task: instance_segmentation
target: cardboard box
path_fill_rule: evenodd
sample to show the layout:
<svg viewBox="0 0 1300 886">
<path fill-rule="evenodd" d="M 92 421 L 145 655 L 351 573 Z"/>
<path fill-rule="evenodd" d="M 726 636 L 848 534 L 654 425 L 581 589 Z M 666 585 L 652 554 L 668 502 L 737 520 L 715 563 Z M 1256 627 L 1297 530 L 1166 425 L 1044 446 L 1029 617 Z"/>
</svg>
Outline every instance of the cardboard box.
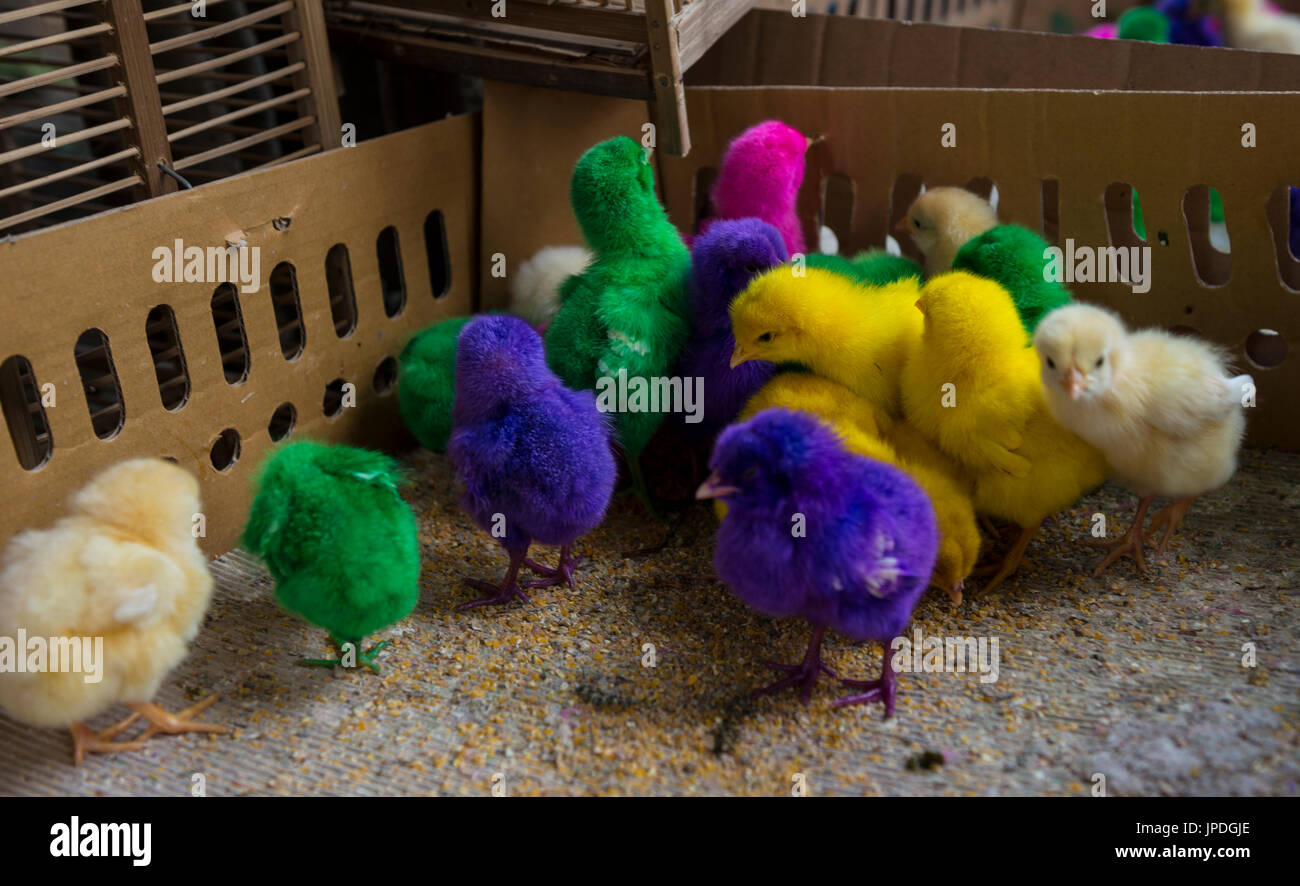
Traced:
<svg viewBox="0 0 1300 886">
<path fill-rule="evenodd" d="M 1118 282 L 1071 283 L 1076 298 L 1112 306 L 1132 324 L 1190 329 L 1227 347 L 1236 365 L 1256 376 L 1259 403 L 1248 419 L 1250 445 L 1300 448 L 1300 421 L 1283 404 L 1300 381 L 1300 360 L 1285 357 L 1286 342 L 1300 342 L 1300 264 L 1287 248 L 1286 186 L 1300 183 L 1290 135 L 1297 94 L 1260 91 L 1275 83 L 1300 83 L 1299 57 L 857 19 L 799 18 L 756 10 L 720 41 L 692 72 L 687 96 L 696 147 L 686 159 L 658 156 L 660 184 L 670 216 L 683 230 L 693 230 L 702 197 L 697 188 L 732 136 L 771 116 L 827 138 L 810 152 L 800 207 L 810 237 L 823 217 L 836 229 L 843 253 L 879 245 L 919 186 L 990 180 L 998 186 L 1002 218 L 1086 247 L 1134 244 L 1125 185 L 1139 190 L 1150 240 L 1153 287 L 1144 295 Z M 648 119 L 644 104 L 624 101 L 593 109 L 580 133 L 563 126 L 551 130 L 547 152 L 536 155 L 530 175 L 549 206 L 544 227 L 523 216 L 487 229 L 518 203 L 517 189 L 484 180 L 484 240 L 527 254 L 542 244 L 581 242 L 572 220 L 558 217 L 552 202 L 567 204 L 567 184 L 574 160 L 594 141 L 620 133 L 635 135 L 636 121 Z M 538 123 L 570 101 L 549 91 L 488 84 L 484 156 L 500 156 L 538 138 Z M 1210 249 L 1206 184 L 1221 191 L 1232 245 L 1228 256 Z M 490 289 L 483 265 L 485 305 L 504 304 L 504 285 Z M 1254 124 L 1257 148 L 1243 147 L 1243 124 Z M 955 126 L 956 147 L 940 144 L 944 124 Z"/>
<path fill-rule="evenodd" d="M 0 309 L 6 322 L 0 327 L 0 387 L 6 427 L 0 458 L 0 481 L 7 503 L 0 515 L 0 545 L 21 528 L 46 526 L 64 512 L 65 497 L 103 467 L 129 457 L 170 456 L 200 477 L 206 522 L 205 550 L 214 556 L 235 547 L 247 515 L 251 476 L 271 442 L 271 422 L 282 404 L 291 403 L 295 413 L 290 439 L 305 437 L 393 448 L 405 440 L 392 389 L 396 357 L 411 333 L 440 318 L 472 311 L 476 264 L 479 118 L 475 115 L 445 121 L 223 181 L 0 243 Z M 156 249 L 172 249 L 178 239 L 186 246 L 220 246 L 241 239 L 261 256 L 257 291 L 239 294 L 247 364 L 246 379 L 232 384 L 222 362 L 238 367 L 237 349 L 220 346 L 212 306 L 216 286 L 209 282 L 158 284 L 153 277 Z M 340 338 L 327 272 L 327 256 L 338 243 L 346 246 L 355 303 L 355 328 Z M 385 306 L 377 238 L 388 227 L 395 228 L 405 291 L 405 306 L 393 317 Z M 300 325 L 286 318 L 289 298 L 280 297 L 277 317 L 270 283 L 290 280 L 284 261 L 295 269 Z M 185 377 L 161 392 L 155 352 L 172 349 L 178 334 L 181 357 L 165 356 L 168 380 Z M 12 355 L 29 360 L 36 384 L 14 377 Z M 343 406 L 343 390 L 326 391 L 336 379 L 354 384 L 356 408 Z M 110 346 L 76 349 L 89 330 L 102 330 Z M 47 425 L 52 448 L 46 457 L 30 438 Z M 173 322 L 146 323 L 163 303 L 171 307 Z M 98 375 L 91 396 L 83 392 L 83 363 Z M 440 251 L 435 213 L 440 211 L 445 233 L 445 260 Z M 298 334 L 306 334 L 300 355 L 286 360 L 286 343 L 292 354 Z M 15 449 L 38 458 L 30 471 L 15 456 Z M 434 235 L 434 261 L 426 249 L 426 221 Z M 226 312 L 227 346 L 239 336 Z M 100 417 L 93 425 L 87 405 L 93 402 Z"/>
</svg>

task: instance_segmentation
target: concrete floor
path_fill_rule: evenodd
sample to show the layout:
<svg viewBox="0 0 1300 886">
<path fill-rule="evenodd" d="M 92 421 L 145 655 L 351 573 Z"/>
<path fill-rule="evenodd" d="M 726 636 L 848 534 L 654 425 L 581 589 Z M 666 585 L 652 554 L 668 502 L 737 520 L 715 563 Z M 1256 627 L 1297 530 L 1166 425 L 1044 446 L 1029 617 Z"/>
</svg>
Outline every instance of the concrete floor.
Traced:
<svg viewBox="0 0 1300 886">
<path fill-rule="evenodd" d="M 297 657 L 328 653 L 325 635 L 278 611 L 267 574 L 238 551 L 214 563 L 219 591 L 190 657 L 171 677 L 158 701 L 173 710 L 214 690 L 223 696 L 203 717 L 235 727 L 230 736 L 157 737 L 143 751 L 91 759 L 74 769 L 67 732 L 29 728 L 0 716 L 0 794 L 188 794 L 200 773 L 207 795 L 488 794 L 495 783 L 508 794 L 787 794 L 800 773 L 810 794 L 1089 794 L 1094 773 L 1104 773 L 1109 794 L 1296 794 L 1300 770 L 1300 611 L 1300 455 L 1248 451 L 1236 479 L 1193 509 L 1168 563 L 1139 579 L 1127 560 L 1099 580 L 1089 574 L 1097 553 L 1076 543 L 1096 511 L 1126 527 L 1133 497 L 1109 485 L 1057 519 L 1030 548 L 1031 565 L 994 593 L 971 589 L 960 609 L 932 592 L 913 617 L 926 634 L 999 638 L 1000 680 L 983 685 L 973 673 L 903 674 L 896 718 L 884 722 L 879 706 L 832 709 L 843 689 L 823 682 L 805 709 L 790 692 L 750 701 L 747 692 L 773 679 L 760 659 L 796 660 L 806 644 L 806 625 L 773 620 L 748 610 L 711 576 L 713 517 L 704 506 L 686 511 L 670 547 L 648 557 L 624 558 L 620 552 L 655 542 L 663 533 L 628 499 L 617 500 L 605 525 L 579 545 L 586 556 L 576 589 L 541 589 L 531 605 L 460 614 L 454 607 L 474 594 L 458 582 L 463 575 L 500 579 L 505 555 L 455 507 L 450 468 L 443 457 L 417 451 L 408 459 L 417 480 L 409 495 L 421 519 L 425 566 L 421 603 L 407 620 L 390 630 L 381 675 L 298 668 Z M 826 657 L 845 676 L 876 677 L 881 653 L 831 636 Z M 1258 648 L 1258 668 L 1241 667 L 1243 643 Z M 642 666 L 645 643 L 656 647 L 657 667 Z M 122 715 L 115 709 L 91 725 L 107 725 Z"/>
</svg>

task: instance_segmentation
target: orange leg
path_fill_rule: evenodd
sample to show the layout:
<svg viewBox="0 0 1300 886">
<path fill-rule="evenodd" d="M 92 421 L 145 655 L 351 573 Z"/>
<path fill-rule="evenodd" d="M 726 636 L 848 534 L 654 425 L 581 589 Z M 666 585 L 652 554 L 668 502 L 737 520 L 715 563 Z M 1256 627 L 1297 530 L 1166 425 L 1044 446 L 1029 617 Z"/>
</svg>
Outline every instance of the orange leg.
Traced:
<svg viewBox="0 0 1300 886">
<path fill-rule="evenodd" d="M 1175 531 L 1185 515 L 1195 501 L 1196 495 L 1176 500 L 1153 516 L 1148 530 L 1153 533 L 1162 526 L 1164 527 L 1156 553 L 1157 558 L 1163 557 Z"/>
<path fill-rule="evenodd" d="M 1145 496 L 1139 500 L 1138 507 L 1128 532 L 1119 540 L 1112 542 L 1096 542 L 1100 545 L 1110 547 L 1110 551 L 1094 570 L 1094 575 L 1099 576 L 1122 556 L 1130 556 L 1135 562 L 1139 571 L 1144 574 L 1148 571 L 1143 552 L 1145 537 L 1143 527 L 1146 513 L 1155 496 Z"/>
<path fill-rule="evenodd" d="M 132 742 L 117 742 L 111 740 L 111 735 L 115 735 L 122 730 L 114 727 L 102 733 L 96 734 L 83 723 L 74 723 L 69 728 L 74 740 L 74 765 L 80 766 L 86 753 L 112 753 L 138 750 L 144 747 L 142 739 Z"/>
<path fill-rule="evenodd" d="M 1019 535 L 1015 542 L 1006 554 L 990 581 L 984 586 L 983 591 L 992 591 L 1015 572 L 1020 565 L 1029 544 L 1040 528 L 1041 524 L 1030 527 L 1022 527 Z"/>
<path fill-rule="evenodd" d="M 152 703 L 132 703 L 127 706 L 150 721 L 150 725 L 140 737 L 141 742 L 159 733 L 176 734 L 191 732 L 222 733 L 230 732 L 228 728 L 217 724 L 194 721 L 192 718 L 204 710 L 219 698 L 219 694 L 214 694 L 176 714 L 172 714 Z"/>
</svg>

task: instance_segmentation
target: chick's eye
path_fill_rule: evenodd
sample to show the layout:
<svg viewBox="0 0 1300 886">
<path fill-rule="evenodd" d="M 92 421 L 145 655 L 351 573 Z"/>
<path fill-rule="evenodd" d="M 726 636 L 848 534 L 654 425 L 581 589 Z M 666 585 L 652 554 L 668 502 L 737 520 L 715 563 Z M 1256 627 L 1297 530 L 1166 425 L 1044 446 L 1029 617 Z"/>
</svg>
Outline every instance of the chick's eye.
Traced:
<svg viewBox="0 0 1300 886">
<path fill-rule="evenodd" d="M 758 337 L 757 341 L 761 343 L 768 343 L 772 341 L 774 337 L 774 333 L 770 332 L 765 332 Z"/>
<path fill-rule="evenodd" d="M 915 228 L 919 229 L 921 227 L 921 223 L 919 219 L 913 219 L 912 221 Z"/>
<path fill-rule="evenodd" d="M 1104 356 L 1097 358 L 1095 363 L 1095 367 L 1099 368 L 1103 366 L 1104 360 Z"/>
<path fill-rule="evenodd" d="M 1049 369 L 1055 369 L 1055 363 L 1051 357 L 1047 357 L 1046 362 Z"/>
<path fill-rule="evenodd" d="M 742 479 L 747 481 L 751 481 L 757 477 L 758 473 L 758 469 L 756 466 L 752 466 L 743 472 Z"/>
<path fill-rule="evenodd" d="M 758 271 L 758 265 L 751 263 L 745 265 L 744 268 L 745 271 L 752 274 Z"/>
</svg>

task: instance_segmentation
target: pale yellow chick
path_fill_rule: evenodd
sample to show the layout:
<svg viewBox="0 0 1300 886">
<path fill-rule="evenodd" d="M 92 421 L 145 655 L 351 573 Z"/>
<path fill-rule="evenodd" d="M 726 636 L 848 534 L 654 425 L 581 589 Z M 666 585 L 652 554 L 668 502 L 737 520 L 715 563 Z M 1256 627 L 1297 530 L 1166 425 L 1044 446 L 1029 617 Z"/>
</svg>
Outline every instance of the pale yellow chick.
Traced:
<svg viewBox="0 0 1300 886">
<path fill-rule="evenodd" d="M 1300 16 L 1268 8 L 1262 0 L 1219 0 L 1217 5 L 1222 9 L 1225 42 L 1229 47 L 1277 53 L 1300 54 Z"/>
<path fill-rule="evenodd" d="M 1111 465 L 1117 480 L 1140 496 L 1137 512 L 1128 533 L 1118 541 L 1096 570 L 1098 575 L 1122 556 L 1130 556 L 1145 573 L 1143 517 L 1155 496 L 1173 497 L 1176 501 L 1153 517 L 1150 530 L 1165 526 L 1156 556 L 1163 555 L 1178 525 L 1197 496 L 1224 485 L 1233 475 L 1244 430 L 1243 404 L 1254 383 L 1249 375 L 1229 377 L 1223 353 L 1210 343 L 1153 329 L 1130 333 L 1116 315 L 1095 306 L 1076 304 L 1052 311 L 1037 328 L 1034 345 L 1041 360 L 1041 384 L 1055 419 L 1103 451 Z"/>
<path fill-rule="evenodd" d="M 936 187 L 925 191 L 917 197 L 902 220 L 896 226 L 898 230 L 909 233 L 924 256 L 926 276 L 934 276 L 949 271 L 957 253 L 968 241 L 998 225 L 999 221 L 996 210 L 987 200 L 965 189 L 956 187 Z"/>
<path fill-rule="evenodd" d="M 809 412 L 835 429 L 849 449 L 867 457 L 895 465 L 910 475 L 927 493 L 934 508 L 941 539 L 931 583 L 949 594 L 954 602 L 961 603 L 964 584 L 978 560 L 980 541 L 969 484 L 961 479 L 955 466 L 926 439 L 907 428 L 904 422 L 892 419 L 872 404 L 835 382 L 804 372 L 784 372 L 776 375 L 748 401 L 738 420 L 746 420 L 766 408 L 779 407 Z"/>
<path fill-rule="evenodd" d="M 974 482 L 975 511 L 1015 522 L 1022 531 L 987 587 L 994 588 L 1014 572 L 1044 518 L 1069 507 L 1106 478 L 1109 469 L 1101 452 L 1052 419 L 1039 383 L 1038 358 L 1025 333 L 1010 295 L 998 283 L 960 271 L 936 277 L 925 286 L 917 305 L 925 316 L 924 333 L 903 374 L 904 410 L 908 421 L 961 465 Z"/>
<path fill-rule="evenodd" d="M 71 728 L 74 738 L 74 761 L 79 764 L 85 752 L 111 752 L 135 749 L 156 732 L 224 732 L 226 728 L 189 719 L 215 700 L 214 696 L 175 716 L 150 703 L 165 677 L 183 659 L 209 604 L 213 582 L 192 531 L 194 517 L 200 510 L 197 481 L 190 473 L 164 460 L 144 459 L 122 462 L 106 470 L 69 499 L 68 514 L 47 529 L 23 531 L 8 544 L 0 574 L 0 637 L 15 638 L 22 629 L 28 638 L 103 638 L 96 682 L 83 658 L 82 672 L 0 672 L 0 707 L 14 718 L 36 726 Z M 82 722 L 120 702 L 136 713 L 97 736 Z M 118 742 L 112 739 L 142 715 L 151 723 L 137 742 Z"/>
<path fill-rule="evenodd" d="M 732 368 L 752 358 L 779 363 L 799 363 L 817 375 L 836 381 L 892 415 L 901 415 L 900 376 L 908 354 L 919 339 L 923 320 L 913 307 L 919 293 L 919 284 L 913 277 L 881 287 L 866 287 L 835 273 L 821 269 L 781 266 L 758 277 L 732 301 L 730 312 L 736 345 L 731 361 Z"/>
</svg>

